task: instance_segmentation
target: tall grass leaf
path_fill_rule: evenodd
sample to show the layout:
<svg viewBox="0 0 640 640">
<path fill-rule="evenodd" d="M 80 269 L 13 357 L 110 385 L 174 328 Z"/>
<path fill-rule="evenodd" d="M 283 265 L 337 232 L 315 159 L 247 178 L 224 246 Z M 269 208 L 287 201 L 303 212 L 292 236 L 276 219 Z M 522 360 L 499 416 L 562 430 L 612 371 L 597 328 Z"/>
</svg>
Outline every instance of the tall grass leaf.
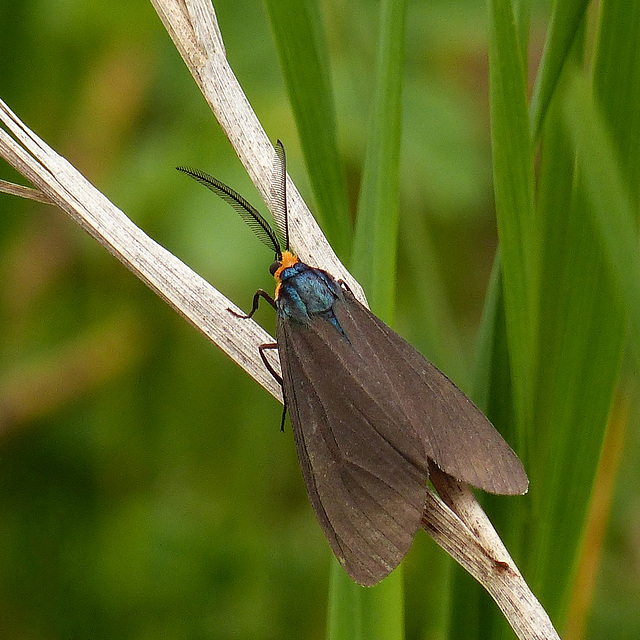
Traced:
<svg viewBox="0 0 640 640">
<path fill-rule="evenodd" d="M 576 37 L 580 34 L 589 2 L 588 0 L 556 0 L 553 4 L 552 14 L 542 57 L 537 74 L 530 107 L 531 125 L 531 135 L 534 143 L 538 140 L 551 98 L 557 86 L 561 72 Z"/>
<path fill-rule="evenodd" d="M 315 211 L 332 246 L 344 261 L 349 255 L 352 232 L 349 215 L 345 182 L 338 149 L 336 115 L 332 89 L 328 50 L 318 0 L 264 0 L 269 16 L 280 60 L 304 155 L 308 173 L 314 192 L 316 207 Z"/>
<path fill-rule="evenodd" d="M 404 47 L 407 0 L 381 0 L 380 44 L 377 64 L 378 76 L 376 82 L 365 163 L 359 198 L 353 258 L 352 262 L 354 274 L 363 286 L 374 312 L 387 322 L 392 322 L 394 305 L 398 227 L 399 163 L 401 132 L 402 83 L 404 72 Z"/>
<path fill-rule="evenodd" d="M 640 8 L 619 1 L 601 4 L 592 90 L 575 70 L 558 99 L 565 102 L 549 109 L 542 145 L 539 213 L 546 230 L 544 234 L 546 275 L 541 288 L 546 298 L 540 305 L 545 327 L 540 340 L 540 381 L 536 402 L 537 458 L 545 462 L 538 477 L 542 492 L 537 500 L 539 531 L 531 547 L 530 566 L 536 573 L 535 588 L 557 621 L 565 616 L 582 533 L 624 345 L 626 325 L 624 307 L 631 318 L 635 345 L 640 334 L 640 266 L 638 256 L 636 220 L 639 198 L 640 152 L 636 143 L 640 132 L 640 65 L 635 44 L 640 36 Z M 575 159 L 576 169 L 569 192 L 568 178 L 572 173 Z"/>
<path fill-rule="evenodd" d="M 335 558 L 332 559 L 327 637 L 331 640 L 366 640 L 373 638 L 384 640 L 404 640 L 404 583 L 402 565 L 396 569 L 381 582 L 373 587 L 363 587 L 353 582 Z"/>
<path fill-rule="evenodd" d="M 593 89 L 605 119 L 607 128 L 613 140 L 615 157 L 623 183 L 634 209 L 633 217 L 637 221 L 640 198 L 640 147 L 637 143 L 640 135 L 640 54 L 636 45 L 640 36 L 640 4 L 614 0 L 603 4 L 599 24 L 599 35 L 593 73 Z"/>
<path fill-rule="evenodd" d="M 596 110 L 585 84 L 574 72 L 565 90 L 552 100 L 544 129 L 542 144 L 539 213 L 544 251 L 541 290 L 545 293 L 540 302 L 541 328 L 539 348 L 539 381 L 536 398 L 536 459 L 542 461 L 535 474 L 541 493 L 535 497 L 538 533 L 532 542 L 529 566 L 534 573 L 537 592 L 557 622 L 561 622 L 566 614 L 578 552 L 624 345 L 625 319 L 620 296 L 615 287 L 602 242 L 592 218 L 607 202 L 605 219 L 612 219 L 612 211 L 629 210 L 615 165 L 612 144 L 602 121 L 595 117 Z"/>
<path fill-rule="evenodd" d="M 606 253 L 606 259 L 614 274 L 617 292 L 620 293 L 630 320 L 633 353 L 640 364 L 640 254 L 638 246 L 636 215 L 638 208 L 632 205 L 633 198 L 628 191 L 617 161 L 615 150 L 604 123 L 586 92 L 586 87 L 575 77 L 569 91 L 565 114 L 569 128 L 576 146 L 578 166 L 583 172 L 585 185 L 599 238 Z M 638 195 L 636 184 L 635 200 Z"/>
<path fill-rule="evenodd" d="M 342 567 L 336 559 L 332 557 L 330 583 L 330 595 L 328 610 L 328 620 L 327 639 L 332 640 L 363 640 L 363 611 L 362 602 L 363 588 L 348 578 Z"/>
<path fill-rule="evenodd" d="M 545 266 L 547 275 L 542 284 L 547 306 L 543 311 L 545 329 L 540 341 L 540 383 L 537 403 L 538 458 L 545 461 L 544 473 L 540 474 L 542 497 L 537 501 L 540 528 L 530 561 L 535 568 L 539 593 L 557 619 L 564 615 L 570 594 L 570 581 L 582 533 L 624 343 L 625 325 L 624 306 L 630 315 L 636 346 L 640 323 L 640 276 L 636 224 L 640 154 L 635 143 L 640 132 L 640 67 L 634 43 L 640 35 L 638 9 L 618 2 L 602 4 L 592 89 L 574 72 L 566 89 L 564 108 L 551 108 L 543 140 L 540 213 L 547 225 Z M 570 192 L 563 176 L 571 175 L 574 149 L 577 157 L 577 172 Z"/>
<path fill-rule="evenodd" d="M 535 242 L 533 207 L 533 159 L 528 123 L 525 73 L 511 5 L 508 0 L 490 0 L 489 5 L 489 30 L 490 100 L 494 187 L 497 219 L 501 249 L 506 320 L 510 359 L 514 384 L 513 389 L 517 423 L 521 431 L 531 417 L 532 351 L 535 328 L 533 305 L 535 287 L 533 265 L 533 249 Z"/>
</svg>

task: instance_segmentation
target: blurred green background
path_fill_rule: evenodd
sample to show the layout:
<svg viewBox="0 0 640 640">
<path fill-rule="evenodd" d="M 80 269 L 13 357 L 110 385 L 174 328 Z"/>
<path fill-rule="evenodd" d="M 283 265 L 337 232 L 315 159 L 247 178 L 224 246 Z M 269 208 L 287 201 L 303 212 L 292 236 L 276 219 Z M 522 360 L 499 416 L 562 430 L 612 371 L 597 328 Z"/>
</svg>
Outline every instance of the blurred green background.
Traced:
<svg viewBox="0 0 640 640">
<path fill-rule="evenodd" d="M 0 195 L 0 638 L 324 638 L 330 551 L 308 503 L 289 430 L 279 433 L 280 406 L 57 209 Z M 149 2 L 0 0 L 0 95 L 25 123 L 72 163 L 149 234 L 246 309 L 256 288 L 271 289 L 270 254 L 219 200 L 173 170 L 178 163 L 197 166 L 228 183 L 265 210 Z M 470 389 L 477 329 L 496 247 L 489 130 L 486 7 L 481 1 L 412 2 L 408 16 L 396 328 L 464 388 Z M 640 633 L 640 491 L 637 429 L 628 430 L 586 638 L 637 638 Z M 259 0 L 216 0 L 215 6 L 231 65 L 268 134 L 286 143 L 289 172 L 313 210 L 313 202 L 266 12 Z M 337 105 L 342 162 L 354 211 L 365 150 L 377 39 L 377 3 L 334 0 L 323 3 Z M 436 639 L 449 560 L 421 533 L 407 561 L 407 638 Z M 534 3 L 530 52 L 534 72 L 546 29 L 546 5 Z M 272 332 L 274 316 L 265 309 L 257 319 Z M 6 164 L 1 164 L 0 177 L 22 182 Z M 631 401 L 631 425 L 638 421 Z"/>
</svg>

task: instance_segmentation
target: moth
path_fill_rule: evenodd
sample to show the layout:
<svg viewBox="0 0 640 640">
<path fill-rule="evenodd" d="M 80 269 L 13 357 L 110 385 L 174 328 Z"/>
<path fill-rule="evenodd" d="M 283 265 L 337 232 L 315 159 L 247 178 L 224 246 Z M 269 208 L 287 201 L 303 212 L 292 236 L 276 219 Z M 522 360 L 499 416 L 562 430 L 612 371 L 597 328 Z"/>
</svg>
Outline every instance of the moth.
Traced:
<svg viewBox="0 0 640 640">
<path fill-rule="evenodd" d="M 263 297 L 277 312 L 276 344 L 263 344 L 259 349 L 265 365 L 282 385 L 285 405 L 289 413 L 302 474 L 313 509 L 332 550 L 350 577 L 361 585 L 374 585 L 389 574 L 404 558 L 420 525 L 427 494 L 430 462 L 458 480 L 494 494 L 517 495 L 528 491 L 528 478 L 520 460 L 487 418 L 446 376 L 357 300 L 346 285 L 325 271 L 302 262 L 290 251 L 286 191 L 286 162 L 283 144 L 278 140 L 274 170 L 275 216 L 285 236 L 282 241 L 262 215 L 236 191 L 208 174 L 192 168 L 177 167 L 229 203 L 276 256 L 270 270 L 276 281 L 274 297 L 259 289 L 247 318 L 252 317 Z M 282 372 L 281 377 L 270 364 L 264 352 L 277 348 Z"/>
</svg>

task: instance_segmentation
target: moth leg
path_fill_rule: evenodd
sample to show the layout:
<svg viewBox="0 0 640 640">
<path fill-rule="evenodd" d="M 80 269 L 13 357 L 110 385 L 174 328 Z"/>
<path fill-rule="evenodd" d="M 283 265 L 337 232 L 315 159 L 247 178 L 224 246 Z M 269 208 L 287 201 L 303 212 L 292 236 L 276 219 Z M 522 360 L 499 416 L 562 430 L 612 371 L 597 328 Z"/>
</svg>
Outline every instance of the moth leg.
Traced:
<svg viewBox="0 0 640 640">
<path fill-rule="evenodd" d="M 252 304 L 252 308 L 249 314 L 240 314 L 236 312 L 231 309 L 227 309 L 234 315 L 242 319 L 248 319 L 252 317 L 258 308 L 260 298 L 264 298 L 275 310 L 276 304 L 273 298 L 265 291 L 259 288 L 254 295 Z"/>
<path fill-rule="evenodd" d="M 268 349 L 277 349 L 278 347 L 277 343 L 268 343 L 258 346 L 259 353 L 264 364 L 267 369 L 278 383 L 282 386 L 283 383 L 282 378 L 275 370 L 271 364 L 266 357 L 264 352 Z"/>
<path fill-rule="evenodd" d="M 351 289 L 345 281 L 341 279 L 340 279 L 336 281 L 338 282 L 338 284 L 344 289 L 349 292 L 352 293 Z"/>
<path fill-rule="evenodd" d="M 286 400 L 284 400 L 283 403 L 283 409 L 280 429 L 283 434 L 285 430 L 284 425 L 285 427 L 285 422 L 287 411 L 287 407 Z"/>
<path fill-rule="evenodd" d="M 269 343 L 267 344 L 263 344 L 259 346 L 259 352 L 265 366 L 271 374 L 282 387 L 283 383 L 282 378 L 274 369 L 271 364 L 267 359 L 264 352 L 268 349 L 277 349 L 278 347 L 277 343 Z M 284 433 L 284 426 L 287 410 L 287 406 L 286 399 L 283 394 L 283 408 L 280 429 Z"/>
</svg>

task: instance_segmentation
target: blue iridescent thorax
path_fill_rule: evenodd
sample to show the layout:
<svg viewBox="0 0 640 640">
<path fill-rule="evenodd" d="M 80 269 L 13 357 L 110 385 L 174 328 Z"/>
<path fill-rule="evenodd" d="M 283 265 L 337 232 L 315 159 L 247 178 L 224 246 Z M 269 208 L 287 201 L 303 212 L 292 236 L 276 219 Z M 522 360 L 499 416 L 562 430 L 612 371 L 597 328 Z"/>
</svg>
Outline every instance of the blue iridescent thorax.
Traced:
<svg viewBox="0 0 640 640">
<path fill-rule="evenodd" d="M 312 316 L 321 316 L 336 326 L 339 331 L 343 332 L 333 312 L 333 306 L 336 300 L 343 297 L 340 286 L 331 275 L 321 270 L 311 267 L 302 262 L 298 262 L 293 265 L 282 270 L 280 277 L 280 286 L 276 301 L 278 313 L 283 317 L 304 324 L 308 323 Z"/>
</svg>

